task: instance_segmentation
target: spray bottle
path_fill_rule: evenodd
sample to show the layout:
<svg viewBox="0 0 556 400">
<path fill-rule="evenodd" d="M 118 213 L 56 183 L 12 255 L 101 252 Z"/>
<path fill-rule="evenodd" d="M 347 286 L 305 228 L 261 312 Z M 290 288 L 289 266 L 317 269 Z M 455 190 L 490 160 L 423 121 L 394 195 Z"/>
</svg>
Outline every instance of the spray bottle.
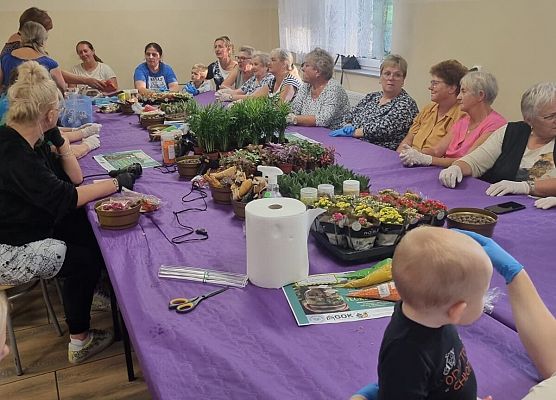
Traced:
<svg viewBox="0 0 556 400">
<path fill-rule="evenodd" d="M 267 181 L 268 185 L 267 190 L 264 195 L 264 198 L 273 198 L 282 197 L 279 191 L 279 187 L 277 181 L 277 175 L 283 175 L 283 171 L 279 168 L 274 166 L 258 166 L 257 170 L 261 172 Z"/>
</svg>

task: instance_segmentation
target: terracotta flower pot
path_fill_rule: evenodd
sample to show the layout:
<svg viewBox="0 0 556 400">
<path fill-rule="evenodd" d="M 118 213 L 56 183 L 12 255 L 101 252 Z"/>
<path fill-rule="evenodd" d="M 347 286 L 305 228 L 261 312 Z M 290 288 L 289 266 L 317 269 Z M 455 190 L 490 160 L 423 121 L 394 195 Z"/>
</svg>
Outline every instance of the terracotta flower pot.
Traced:
<svg viewBox="0 0 556 400">
<path fill-rule="evenodd" d="M 210 188 L 212 196 L 214 202 L 220 204 L 231 204 L 231 197 L 232 193 L 230 188 L 229 187 L 219 188 L 211 186 L 210 187 Z"/>
</svg>

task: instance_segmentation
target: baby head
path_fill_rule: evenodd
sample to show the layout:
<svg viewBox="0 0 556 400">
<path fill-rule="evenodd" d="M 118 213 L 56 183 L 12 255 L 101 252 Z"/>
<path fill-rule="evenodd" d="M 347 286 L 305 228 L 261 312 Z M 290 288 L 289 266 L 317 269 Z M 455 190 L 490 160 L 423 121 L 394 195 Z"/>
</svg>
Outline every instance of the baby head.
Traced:
<svg viewBox="0 0 556 400">
<path fill-rule="evenodd" d="M 408 232 L 399 243 L 393 256 L 392 271 L 396 287 L 405 305 L 409 306 L 418 315 L 422 315 L 440 325 L 447 324 L 470 324 L 481 316 L 484 304 L 484 297 L 488 288 L 492 274 L 492 265 L 487 254 L 475 240 L 461 233 L 447 229 L 431 227 L 421 227 Z"/>
<path fill-rule="evenodd" d="M 205 80 L 208 72 L 208 67 L 203 64 L 195 64 L 192 66 L 191 73 L 191 79 L 195 84 L 201 83 Z"/>
</svg>

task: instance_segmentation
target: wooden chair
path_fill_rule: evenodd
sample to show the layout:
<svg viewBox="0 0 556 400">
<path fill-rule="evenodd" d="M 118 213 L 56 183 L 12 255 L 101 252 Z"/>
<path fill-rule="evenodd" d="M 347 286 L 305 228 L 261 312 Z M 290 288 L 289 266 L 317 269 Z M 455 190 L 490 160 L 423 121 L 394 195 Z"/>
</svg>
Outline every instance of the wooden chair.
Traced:
<svg viewBox="0 0 556 400">
<path fill-rule="evenodd" d="M 24 284 L 16 285 L 0 285 L 0 291 L 5 291 L 9 303 L 13 300 L 26 294 L 29 292 L 39 284 L 40 284 L 45 304 L 47 309 L 49 321 L 53 323 L 59 337 L 63 335 L 63 332 L 56 317 L 48 292 L 45 279 L 37 279 Z M 23 371 L 19 354 L 10 311 L 10 304 L 8 304 L 7 321 L 7 329 L 10 345 L 10 349 L 13 355 L 17 376 L 23 375 Z"/>
</svg>

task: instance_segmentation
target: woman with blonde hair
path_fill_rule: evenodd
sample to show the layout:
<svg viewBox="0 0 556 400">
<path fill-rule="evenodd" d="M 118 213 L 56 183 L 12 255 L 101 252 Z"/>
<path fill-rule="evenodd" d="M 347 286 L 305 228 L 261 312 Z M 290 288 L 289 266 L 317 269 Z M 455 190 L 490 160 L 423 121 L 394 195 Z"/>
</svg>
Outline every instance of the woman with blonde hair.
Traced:
<svg viewBox="0 0 556 400">
<path fill-rule="evenodd" d="M 298 90 L 301 86 L 297 70 L 293 64 L 293 56 L 288 50 L 277 48 L 272 50 L 270 54 L 271 60 L 269 68 L 269 72 L 273 74 L 274 78 L 269 83 L 269 84 L 258 89 L 252 95 L 256 97 L 273 97 L 278 96 L 284 102 L 291 102 L 294 98 Z"/>
<path fill-rule="evenodd" d="M 11 73 L 22 63 L 29 60 L 34 60 L 47 69 L 61 91 L 65 92 L 67 86 L 62 75 L 61 70 L 57 62 L 48 56 L 44 48 L 47 38 L 47 31 L 41 24 L 31 21 L 25 23 L 20 31 L 22 47 L 12 51 L 10 54 L 6 54 L 1 60 L 0 79 L 2 87 L 5 91 L 9 83 Z"/>
<path fill-rule="evenodd" d="M 234 48 L 233 44 L 228 36 L 222 36 L 214 39 L 214 52 L 217 58 L 216 61 L 208 65 L 208 71 L 206 79 L 209 80 L 214 80 L 216 90 L 220 90 L 220 87 L 234 69 L 237 67 L 238 63 L 232 59 Z"/>
<path fill-rule="evenodd" d="M 67 140 L 62 137 L 56 125 L 59 116 L 61 95 L 45 68 L 34 61 L 28 61 L 18 67 L 18 79 L 9 87 L 8 94 L 10 107 L 7 113 L 7 125 L 0 127 L 0 183 L 0 264 L 0 284 L 21 284 L 36 278 L 49 278 L 56 276 L 64 278 L 62 287 L 63 303 L 71 341 L 67 350 L 70 363 L 79 363 L 108 346 L 112 341 L 112 333 L 102 330 L 90 329 L 90 312 L 94 289 L 98 279 L 102 260 L 98 247 L 94 251 L 94 244 L 83 240 L 85 226 L 75 224 L 76 209 L 95 199 L 111 195 L 123 187 L 133 188 L 133 178 L 129 173 L 97 183 L 75 186 L 83 181 L 83 174 Z M 55 149 L 54 153 L 46 142 L 51 142 Z M 73 231 L 71 235 L 61 234 L 65 232 Z"/>
</svg>

